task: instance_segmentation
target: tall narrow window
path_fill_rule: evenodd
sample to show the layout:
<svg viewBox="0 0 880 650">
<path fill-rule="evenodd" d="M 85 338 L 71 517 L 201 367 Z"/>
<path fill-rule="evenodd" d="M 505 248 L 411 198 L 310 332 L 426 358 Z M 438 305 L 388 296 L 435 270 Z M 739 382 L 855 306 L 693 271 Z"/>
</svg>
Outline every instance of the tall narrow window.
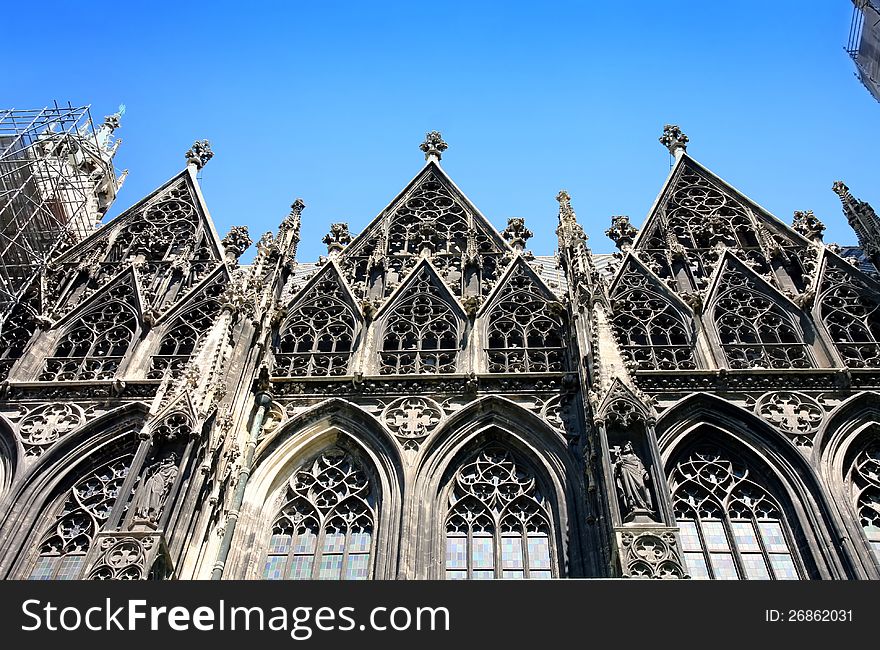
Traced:
<svg viewBox="0 0 880 650">
<path fill-rule="evenodd" d="M 753 282 L 737 269 L 729 267 L 724 270 L 720 280 L 722 287 L 715 305 L 714 318 L 723 349 L 730 367 L 738 369 L 749 368 L 805 368 L 814 366 L 799 327 L 783 309 L 758 290 Z"/>
<path fill-rule="evenodd" d="M 446 521 L 446 579 L 528 579 L 554 578 L 552 531 L 549 508 L 536 486 L 535 480 L 524 466 L 516 462 L 510 452 L 500 447 L 491 447 L 481 451 L 477 457 L 457 471 L 450 496 L 450 506 Z"/>
<path fill-rule="evenodd" d="M 880 563 L 880 439 L 875 438 L 857 454 L 850 468 L 847 482 L 851 493 L 852 504 L 871 548 L 878 563 Z"/>
<path fill-rule="evenodd" d="M 353 349 L 356 325 L 355 314 L 347 299 L 339 277 L 334 273 L 326 276 L 314 286 L 309 295 L 295 307 L 283 326 L 275 352 L 274 375 L 287 377 L 302 376 L 346 376 Z"/>
<path fill-rule="evenodd" d="M 53 356 L 46 359 L 44 370 L 39 377 L 39 381 L 113 379 L 128 349 L 137 326 L 137 318 L 130 304 L 133 298 L 133 288 L 127 284 L 119 284 L 111 289 L 104 304 L 88 312 L 72 325 L 56 348 Z"/>
<path fill-rule="evenodd" d="M 513 272 L 500 292 L 499 298 L 489 314 L 487 353 L 490 373 L 514 372 L 557 372 L 566 370 L 564 335 L 561 313 L 557 303 L 549 301 L 541 292 L 528 272 L 520 265 Z"/>
<path fill-rule="evenodd" d="M 450 306 L 441 296 L 433 281 L 434 275 L 425 266 L 405 291 L 399 302 L 385 320 L 382 348 L 380 355 L 380 374 L 431 373 L 455 373 L 459 339 L 458 320 Z"/>
<path fill-rule="evenodd" d="M 361 580 L 371 578 L 371 561 L 375 524 L 375 499 L 369 479 L 356 460 L 348 453 L 337 447 L 327 451 L 295 473 L 288 486 L 288 500 L 274 521 L 264 569 L 264 579 L 300 579 Z"/>
<path fill-rule="evenodd" d="M 779 505 L 763 486 L 749 478 L 750 473 L 746 466 L 709 449 L 694 452 L 675 466 L 669 476 L 675 515 L 679 525 L 683 552 L 689 574 L 696 579 L 800 579 L 802 575 L 792 538 Z"/>
<path fill-rule="evenodd" d="M 207 300 L 196 305 L 179 317 L 172 328 L 163 336 L 157 353 L 151 357 L 151 365 L 146 378 L 160 379 L 168 374 L 174 377 L 180 376 L 193 353 L 200 339 L 210 328 L 220 309 L 220 303 L 215 300 Z"/>
<path fill-rule="evenodd" d="M 101 466 L 77 482 L 67 494 L 53 524 L 44 533 L 39 543 L 39 555 L 29 575 L 29 580 L 61 580 L 78 579 L 87 553 L 97 533 L 109 516 L 133 458 L 133 454 L 125 454 Z"/>
<path fill-rule="evenodd" d="M 875 297 L 877 292 L 871 290 L 867 285 L 845 270 L 829 264 L 824 273 L 820 289 L 821 293 L 819 301 L 821 317 L 838 351 L 843 358 L 846 366 L 855 368 L 872 367 L 880 367 L 880 302 Z"/>
<path fill-rule="evenodd" d="M 18 359 L 22 357 L 25 348 L 29 342 L 36 328 L 36 322 L 33 316 L 34 310 L 26 301 L 21 301 L 12 306 L 8 314 L 3 316 L 0 322 L 0 381 L 7 378 L 12 367 Z"/>
</svg>

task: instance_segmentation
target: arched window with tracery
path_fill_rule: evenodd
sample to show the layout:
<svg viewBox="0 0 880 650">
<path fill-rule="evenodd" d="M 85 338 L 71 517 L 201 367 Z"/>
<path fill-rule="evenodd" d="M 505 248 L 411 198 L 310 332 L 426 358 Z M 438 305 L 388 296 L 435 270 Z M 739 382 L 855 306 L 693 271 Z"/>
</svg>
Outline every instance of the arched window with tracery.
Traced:
<svg viewBox="0 0 880 650">
<path fill-rule="evenodd" d="M 283 377 L 306 376 L 346 376 L 354 347 L 356 327 L 356 317 L 338 276 L 334 273 L 327 275 L 315 285 L 305 298 L 296 305 L 282 327 L 275 351 L 274 375 Z"/>
<path fill-rule="evenodd" d="M 679 526 L 682 548 L 688 572 L 694 579 L 772 579 L 781 580 L 800 579 L 804 577 L 793 538 L 782 509 L 760 478 L 743 463 L 714 448 L 706 448 L 693 451 L 677 463 L 669 474 L 669 480 L 674 512 Z"/>
<path fill-rule="evenodd" d="M 192 195 L 185 183 L 181 182 L 127 223 L 116 233 L 106 261 L 111 262 L 124 261 L 138 255 L 143 255 L 146 260 L 157 262 L 168 259 L 171 255 L 179 253 L 185 248 L 193 246 L 199 219 Z"/>
<path fill-rule="evenodd" d="M 119 284 L 108 291 L 105 303 L 89 311 L 71 325 L 57 346 L 52 357 L 46 359 L 44 370 L 38 378 L 42 381 L 110 379 L 114 377 L 133 339 L 138 320 L 132 305 L 134 292 L 129 284 Z"/>
<path fill-rule="evenodd" d="M 33 308 L 23 301 L 15 304 L 4 320 L 0 321 L 0 382 L 7 378 L 12 367 L 18 359 L 22 357 L 25 348 L 29 342 L 36 328 Z"/>
<path fill-rule="evenodd" d="M 369 476 L 352 454 L 337 447 L 326 451 L 299 469 L 290 480 L 286 488 L 286 501 L 273 522 L 263 574 L 265 579 L 296 579 L 361 580 L 371 578 L 377 496 Z"/>
<path fill-rule="evenodd" d="M 518 265 L 503 286 L 488 316 L 487 349 L 489 371 L 494 373 L 515 372 L 547 372 L 562 371 L 566 369 L 564 335 L 561 307 L 558 302 L 548 300 L 525 269 Z"/>
<path fill-rule="evenodd" d="M 720 279 L 721 286 L 714 308 L 714 322 L 727 360 L 731 368 L 739 369 L 756 368 L 777 368 L 781 369 L 814 367 L 813 361 L 805 343 L 800 327 L 786 311 L 757 288 L 756 283 L 739 270 L 728 266 L 724 270 Z"/>
<path fill-rule="evenodd" d="M 534 579 L 555 577 L 554 547 L 551 520 L 551 509 L 538 487 L 532 473 L 505 448 L 492 446 L 482 450 L 469 462 L 460 468 L 454 477 L 449 495 L 449 508 L 445 524 L 446 553 L 445 558 L 445 579 Z"/>
<path fill-rule="evenodd" d="M 877 561 L 880 565 L 880 436 L 876 435 L 856 453 L 850 465 L 846 478 L 846 484 L 854 511 Z"/>
<path fill-rule="evenodd" d="M 854 368 L 873 367 L 880 367 L 880 302 L 876 297 L 877 293 L 846 270 L 829 264 L 824 272 L 820 288 L 820 297 L 819 301 L 821 318 L 836 348 L 842 357 L 846 366 Z"/>
<path fill-rule="evenodd" d="M 146 378 L 159 379 L 170 373 L 174 378 L 180 376 L 195 350 L 200 339 L 210 328 L 220 310 L 220 304 L 217 300 L 211 299 L 197 304 L 177 319 L 172 327 L 162 338 L 157 353 L 151 357 L 151 365 Z"/>
<path fill-rule="evenodd" d="M 691 329 L 680 313 L 649 281 L 635 264 L 630 264 L 622 272 L 612 295 L 613 315 L 612 325 L 624 357 L 634 363 L 639 370 L 688 370 L 696 368 Z"/>
<path fill-rule="evenodd" d="M 380 374 L 432 373 L 455 373 L 459 344 L 459 321 L 448 302 L 441 295 L 434 281 L 434 275 L 424 266 L 399 298 L 396 305 L 385 319 L 380 356 Z"/>
<path fill-rule="evenodd" d="M 95 536 L 109 516 L 123 482 L 129 470 L 133 457 L 130 452 L 119 456 L 95 469 L 75 483 L 65 496 L 52 523 L 44 532 L 39 541 L 36 560 L 28 574 L 29 580 L 62 580 L 79 579 L 86 555 L 94 540 Z"/>
</svg>

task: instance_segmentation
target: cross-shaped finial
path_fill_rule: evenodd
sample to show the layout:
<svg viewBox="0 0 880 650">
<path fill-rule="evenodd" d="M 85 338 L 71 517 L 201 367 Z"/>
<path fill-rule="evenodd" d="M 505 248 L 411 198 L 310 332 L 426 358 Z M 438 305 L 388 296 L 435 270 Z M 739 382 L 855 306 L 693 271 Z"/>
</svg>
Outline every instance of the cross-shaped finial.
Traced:
<svg viewBox="0 0 880 650">
<path fill-rule="evenodd" d="M 425 153 L 425 159 L 429 161 L 431 157 L 435 157 L 438 162 L 441 158 L 443 152 L 448 148 L 448 144 L 443 140 L 440 131 L 432 131 L 427 133 L 426 134 L 425 141 L 420 145 L 420 149 Z"/>
<path fill-rule="evenodd" d="M 185 156 L 187 160 L 187 165 L 193 164 L 197 170 L 201 170 L 210 160 L 215 155 L 212 151 L 208 140 L 198 140 L 193 143 L 191 148 L 186 152 Z"/>
<path fill-rule="evenodd" d="M 659 138 L 659 142 L 669 149 L 670 154 L 675 155 L 676 151 L 680 149 L 685 153 L 689 139 L 681 130 L 679 126 L 668 124 L 664 126 L 663 135 Z"/>
</svg>

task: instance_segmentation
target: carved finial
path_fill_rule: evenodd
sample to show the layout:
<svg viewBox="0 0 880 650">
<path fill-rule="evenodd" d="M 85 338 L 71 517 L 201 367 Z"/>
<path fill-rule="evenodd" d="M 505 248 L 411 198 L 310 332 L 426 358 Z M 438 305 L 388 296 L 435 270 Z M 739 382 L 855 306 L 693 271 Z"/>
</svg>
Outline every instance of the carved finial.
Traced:
<svg viewBox="0 0 880 650">
<path fill-rule="evenodd" d="M 514 249 L 521 251 L 525 248 L 527 240 L 534 235 L 529 229 L 525 227 L 525 222 L 524 218 L 518 217 L 513 217 L 508 219 L 508 224 L 506 229 L 502 232 L 502 236 L 509 242 Z"/>
<path fill-rule="evenodd" d="M 616 215 L 611 217 L 611 227 L 604 232 L 616 244 L 617 248 L 623 252 L 628 252 L 638 231 L 631 223 L 627 215 Z"/>
<path fill-rule="evenodd" d="M 560 205 L 560 219 L 562 219 L 563 215 L 573 217 L 574 213 L 571 204 L 571 196 L 565 189 L 561 189 L 557 195 L 556 198 Z"/>
<path fill-rule="evenodd" d="M 211 159 L 214 155 L 211 149 L 209 140 L 198 140 L 193 143 L 191 148 L 187 151 L 185 155 L 188 165 L 194 165 L 197 170 L 201 170 Z"/>
<path fill-rule="evenodd" d="M 301 215 L 303 210 L 306 206 L 304 202 L 301 198 L 297 198 L 291 205 L 291 211 L 283 220 L 279 228 L 281 231 L 292 230 L 296 232 L 298 237 L 298 233 L 301 223 Z"/>
<path fill-rule="evenodd" d="M 252 242 L 248 230 L 248 226 L 232 226 L 227 234 L 221 242 L 223 245 L 226 255 L 234 260 L 240 257 L 243 252 L 249 247 Z"/>
<path fill-rule="evenodd" d="M 806 211 L 795 211 L 793 217 L 793 226 L 794 230 L 808 239 L 815 242 L 821 242 L 826 228 L 824 224 L 815 216 L 812 210 Z"/>
<path fill-rule="evenodd" d="M 121 113 L 117 112 L 117 113 L 107 116 L 105 116 L 103 124 L 104 127 L 111 132 L 115 131 L 116 129 L 120 128 L 121 124 Z"/>
<path fill-rule="evenodd" d="M 838 180 L 833 183 L 832 188 L 835 193 L 842 199 L 851 197 L 848 186 L 843 182 Z"/>
<path fill-rule="evenodd" d="M 444 151 L 448 148 L 448 144 L 443 140 L 440 131 L 431 131 L 426 134 L 425 141 L 420 145 L 420 149 L 424 152 L 426 161 L 433 157 L 438 161 L 440 160 Z"/>
<path fill-rule="evenodd" d="M 327 245 L 328 253 L 331 257 L 342 251 L 351 240 L 348 224 L 344 222 L 331 224 L 330 231 L 321 241 Z"/>
<path fill-rule="evenodd" d="M 659 138 L 659 142 L 669 149 L 670 154 L 675 155 L 678 150 L 686 153 L 687 145 L 689 139 L 681 130 L 677 125 L 666 124 L 663 131 L 663 135 Z"/>
</svg>

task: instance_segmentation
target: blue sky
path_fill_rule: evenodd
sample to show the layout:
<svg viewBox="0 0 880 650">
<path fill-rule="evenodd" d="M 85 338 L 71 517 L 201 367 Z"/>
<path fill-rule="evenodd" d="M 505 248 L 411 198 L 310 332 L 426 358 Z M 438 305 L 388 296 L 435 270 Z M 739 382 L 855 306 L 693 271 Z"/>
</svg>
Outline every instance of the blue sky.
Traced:
<svg viewBox="0 0 880 650">
<path fill-rule="evenodd" d="M 555 248 L 556 192 L 566 187 L 596 253 L 614 250 L 604 234 L 612 214 L 628 214 L 640 226 L 669 170 L 669 155 L 657 141 L 664 123 L 678 123 L 690 137 L 690 154 L 788 223 L 794 210 L 811 208 L 828 226 L 826 241 L 855 243 L 830 184 L 843 179 L 856 196 L 880 206 L 877 176 L 880 107 L 854 77 L 852 63 L 843 50 L 853 7 L 845 0 L 720 3 L 678 2 L 222 3 L 41 3 L 39 11 L 22 2 L 4 10 L 4 22 L 25 27 L 4 30 L 4 51 L 16 53 L 17 73 L 5 75 L 0 94 L 3 107 L 34 108 L 58 102 L 90 105 L 96 121 L 126 104 L 117 165 L 131 173 L 109 215 L 116 215 L 183 168 L 183 153 L 195 138 L 209 138 L 217 155 L 203 171 L 203 190 L 221 236 L 233 224 L 248 224 L 253 238 L 277 225 L 297 195 L 306 201 L 300 259 L 313 259 L 326 251 L 320 241 L 330 222 L 347 220 L 356 233 L 396 195 L 424 163 L 418 146 L 427 130 L 440 129 L 449 145 L 442 166 L 494 224 L 502 229 L 509 216 L 523 216 L 535 234 L 529 245 L 536 254 L 552 254 Z"/>
</svg>

